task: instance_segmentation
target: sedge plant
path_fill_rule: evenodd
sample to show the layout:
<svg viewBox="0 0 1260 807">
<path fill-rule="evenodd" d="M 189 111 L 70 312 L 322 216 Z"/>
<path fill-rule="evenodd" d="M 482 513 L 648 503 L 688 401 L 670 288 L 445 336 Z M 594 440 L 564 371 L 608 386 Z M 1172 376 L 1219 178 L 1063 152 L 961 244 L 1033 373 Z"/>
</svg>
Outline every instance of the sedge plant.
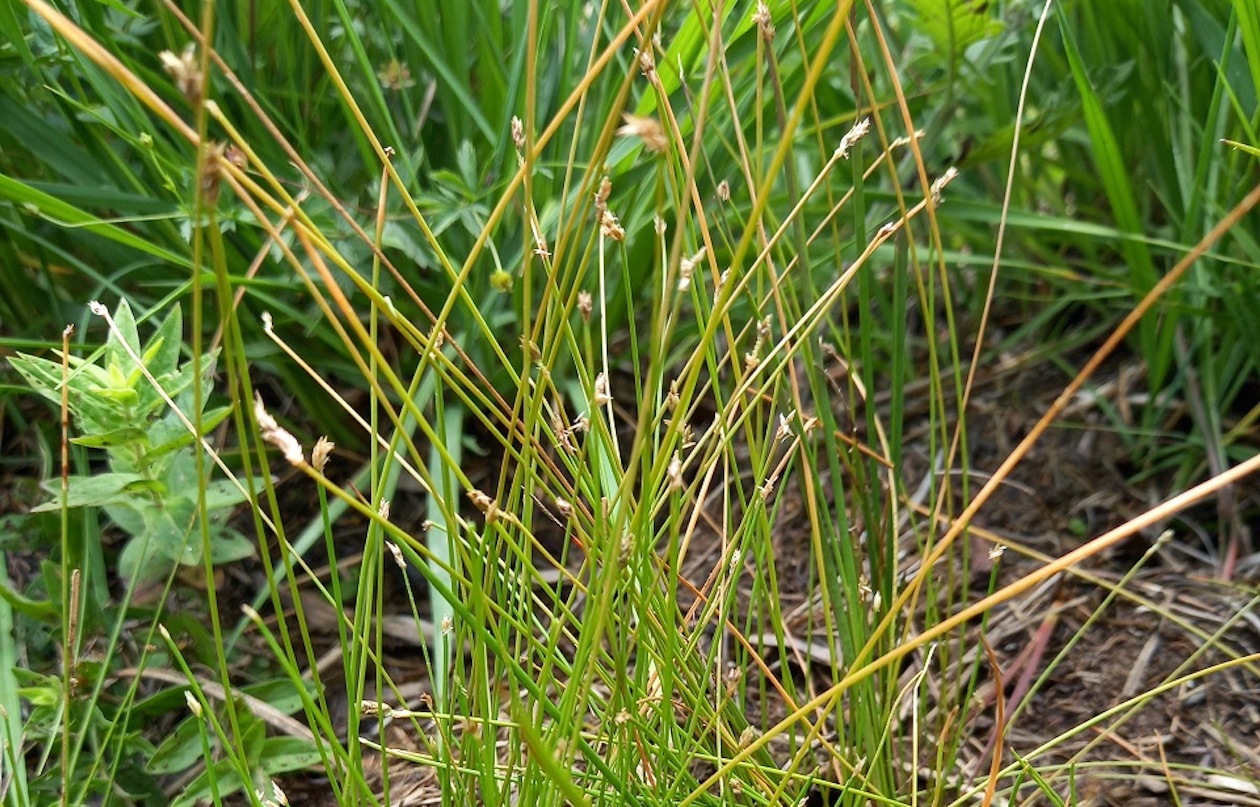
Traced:
<svg viewBox="0 0 1260 807">
<path fill-rule="evenodd" d="M 394 803 L 417 779 L 445 804 L 619 804 L 941 803 L 1058 785 L 1035 752 L 982 773 L 955 765 L 977 718 L 975 694 L 990 670 L 980 649 L 988 613 L 1130 533 L 1117 531 L 1000 589 L 998 572 L 972 591 L 970 520 L 1039 432 L 979 491 L 970 484 L 967 443 L 968 345 L 954 268 L 959 248 L 943 225 L 959 180 L 918 125 L 923 96 L 903 86 L 888 20 L 870 4 L 570 4 L 463 4 L 425 14 L 384 2 L 365 25 L 359 3 L 305 4 L 190 19 L 168 5 L 153 14 L 166 56 L 132 50 L 108 11 L 73 20 L 38 0 L 27 0 L 31 55 L 51 40 L 93 84 L 66 104 L 103 96 L 131 115 L 134 147 L 157 147 L 173 199 L 143 237 L 26 178 L 0 187 L 34 208 L 23 239 L 48 241 L 52 207 L 117 248 L 142 253 L 145 273 L 169 250 L 191 276 L 170 282 L 171 294 L 190 298 L 193 367 L 206 360 L 202 332 L 222 333 L 222 393 L 233 402 L 226 443 L 250 500 L 268 614 L 249 607 L 233 632 L 211 622 L 218 658 L 184 666 L 191 717 L 158 762 L 202 748 L 204 771 L 181 798 L 220 797 L 228 784 L 260 803 L 271 797 L 267 779 L 299 763 L 319 768 L 337 804 Z M 265 649 L 303 732 L 301 747 L 272 747 L 227 658 L 246 646 Z M 908 2 L 944 39 L 951 82 L 972 52 L 1003 32 L 993 19 L 963 28 Z M 426 672 L 420 694 L 388 663 L 387 610 L 409 614 Z M 1247 196 L 1168 275 L 1176 279 L 1256 203 Z M 402 475 L 424 496 L 426 518 L 405 521 L 394 508 Z M 313 622 L 330 612 L 339 664 L 321 664 Z M 366 491 L 327 461 L 340 450 L 365 462 Z M 277 52 L 295 72 L 286 91 L 261 62 Z M 312 570 L 302 531 L 324 538 L 325 572 Z M 319 514 L 307 521 L 279 493 L 303 489 Z M 347 511 L 362 519 L 351 551 L 333 521 Z M 386 581 L 402 566 L 405 604 L 386 603 Z M 338 449 L 306 437 L 303 419 L 337 435 Z M 211 677 L 223 696 L 222 716 L 208 703 Z M 358 555 L 357 573 L 342 575 L 341 555 Z M 270 472 L 288 467 L 283 490 Z"/>
</svg>

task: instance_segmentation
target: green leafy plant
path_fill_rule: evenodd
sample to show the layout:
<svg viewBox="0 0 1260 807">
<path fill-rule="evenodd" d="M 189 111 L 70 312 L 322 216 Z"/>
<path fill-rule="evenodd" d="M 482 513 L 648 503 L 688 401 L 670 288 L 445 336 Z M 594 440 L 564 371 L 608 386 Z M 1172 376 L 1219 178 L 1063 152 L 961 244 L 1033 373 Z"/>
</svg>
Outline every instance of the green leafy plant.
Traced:
<svg viewBox="0 0 1260 807">
<path fill-rule="evenodd" d="M 199 362 L 180 362 L 182 315 L 176 306 L 143 346 L 130 305 L 123 299 L 112 316 L 113 327 L 103 348 L 93 358 L 66 356 L 65 369 L 61 363 L 20 353 L 9 360 L 36 393 L 60 403 L 63 384 L 68 385 L 67 406 L 80 433 L 71 442 L 106 452 L 108 471 L 68 477 L 63 497 L 61 480 L 44 483 L 54 499 L 35 508 L 35 512 L 80 507 L 100 507 L 130 538 L 120 555 L 119 572 L 129 582 L 158 580 L 177 566 L 202 563 L 201 516 L 203 512 L 213 562 L 222 563 L 250 556 L 254 545 L 224 522 L 227 513 L 246 498 L 244 492 L 227 480 L 208 482 L 204 487 L 204 510 L 199 504 L 199 473 L 194 452 L 193 411 L 200 412 L 201 429 L 210 429 L 225 419 L 231 408 L 221 407 L 206 411 L 215 353 L 204 354 Z M 198 396 L 193 382 L 198 374 L 202 380 Z"/>
</svg>

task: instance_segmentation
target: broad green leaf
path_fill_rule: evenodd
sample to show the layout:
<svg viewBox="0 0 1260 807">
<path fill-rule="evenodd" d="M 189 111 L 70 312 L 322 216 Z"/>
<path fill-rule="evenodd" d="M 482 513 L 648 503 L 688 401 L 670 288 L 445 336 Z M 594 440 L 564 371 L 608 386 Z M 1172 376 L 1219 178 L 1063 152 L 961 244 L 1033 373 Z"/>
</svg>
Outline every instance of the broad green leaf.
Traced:
<svg viewBox="0 0 1260 807">
<path fill-rule="evenodd" d="M 153 550 L 143 538 L 138 535 L 128 541 L 118 559 L 119 574 L 124 580 L 141 584 L 161 580 L 172 568 L 171 561 Z"/>
<path fill-rule="evenodd" d="M 211 788 L 212 778 L 214 783 L 214 789 L 220 797 L 230 796 L 241 790 L 243 784 L 232 759 L 220 759 L 209 769 L 203 771 L 188 784 L 178 798 L 171 803 L 173 807 L 189 807 L 201 803 L 210 803 L 215 792 Z"/>
<path fill-rule="evenodd" d="M 86 434 L 78 437 L 70 438 L 72 443 L 86 447 L 108 449 L 147 443 L 147 435 L 145 430 L 135 427 L 125 427 L 111 431 Z"/>
<path fill-rule="evenodd" d="M 247 704 L 238 696 L 234 696 L 234 703 L 237 713 L 239 732 L 235 750 L 243 757 L 251 769 L 258 765 L 265 747 L 266 735 L 266 727 L 262 720 L 250 710 Z"/>
<path fill-rule="evenodd" d="M 228 480 L 217 480 L 206 485 L 205 497 L 207 510 L 212 513 L 216 511 L 235 506 L 246 500 L 247 496 L 237 485 Z"/>
<path fill-rule="evenodd" d="M 125 497 L 128 486 L 145 480 L 140 475 L 128 473 L 103 473 L 89 476 L 70 476 L 67 500 L 68 507 L 100 506 Z M 55 496 L 55 500 L 33 508 L 33 512 L 42 512 L 55 511 L 61 508 L 61 480 L 51 480 L 44 483 L 43 487 Z"/>
<path fill-rule="evenodd" d="M 154 423 L 149 432 L 150 446 L 140 461 L 140 467 L 147 470 L 164 461 L 169 461 L 171 453 L 194 443 L 194 437 L 182 421 L 173 416 Z M 215 410 L 216 416 L 221 410 Z M 208 430 L 213 426 L 204 426 Z"/>
<path fill-rule="evenodd" d="M 303 701 L 302 696 L 291 679 L 287 678 L 275 678 L 241 687 L 241 691 L 246 694 L 265 702 L 274 709 L 285 714 L 293 714 L 302 708 Z M 313 683 L 306 682 L 306 693 L 308 697 L 314 698 L 316 694 L 316 688 Z"/>
<path fill-rule="evenodd" d="M 129 498 L 124 500 L 107 504 L 103 508 L 108 516 L 117 526 L 128 534 L 134 536 L 142 535 L 145 529 L 143 516 L 140 511 L 135 500 Z"/>
<path fill-rule="evenodd" d="M 229 528 L 222 528 L 211 533 L 211 541 L 210 546 L 212 562 L 216 565 L 230 563 L 254 557 L 256 552 L 256 546 L 254 542 L 246 538 L 238 532 Z M 197 541 L 199 536 L 193 535 L 192 540 Z"/>
<path fill-rule="evenodd" d="M 186 770 L 202 758 L 201 731 L 210 732 L 209 728 L 204 722 L 204 717 L 198 718 L 190 715 L 177 726 L 159 746 L 146 765 L 146 770 L 156 775 L 162 775 L 178 773 Z"/>
<path fill-rule="evenodd" d="M 300 738 L 279 736 L 267 738 L 264 742 L 261 761 L 263 769 L 271 776 L 305 769 L 319 764 L 321 760 L 318 752 L 313 744 Z"/>
<path fill-rule="evenodd" d="M 251 769 L 259 769 L 269 776 L 300 770 L 319 764 L 321 759 L 314 746 L 307 741 L 288 737 L 267 738 L 262 724 L 243 707 L 238 710 L 238 716 L 249 724 L 243 731 L 244 736 L 236 752 L 244 756 Z M 211 798 L 210 777 L 213 776 L 220 796 L 226 796 L 241 790 L 242 782 L 231 759 L 223 759 L 215 764 L 212 771 L 205 771 L 194 779 L 173 803 L 173 807 L 186 807 Z"/>
<path fill-rule="evenodd" d="M 192 534 L 194 503 L 184 495 L 177 495 L 169 498 L 164 502 L 165 506 L 149 505 L 142 509 L 145 521 L 145 537 L 150 541 L 154 551 L 168 559 L 184 565 L 193 565 L 201 562 L 201 542 Z"/>
</svg>

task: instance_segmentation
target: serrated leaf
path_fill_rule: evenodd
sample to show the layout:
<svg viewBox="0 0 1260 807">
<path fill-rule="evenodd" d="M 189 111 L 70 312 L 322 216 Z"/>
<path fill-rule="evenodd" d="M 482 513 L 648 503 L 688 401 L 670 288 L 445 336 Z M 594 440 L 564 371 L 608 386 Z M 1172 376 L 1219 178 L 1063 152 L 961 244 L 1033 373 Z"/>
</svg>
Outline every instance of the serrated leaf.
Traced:
<svg viewBox="0 0 1260 807">
<path fill-rule="evenodd" d="M 948 54 L 951 60 L 959 57 L 966 48 L 978 41 L 995 36 L 1002 31 L 1002 22 L 991 17 L 991 0 L 908 0 L 908 4 L 915 10 L 918 18 L 917 29 L 929 37 L 938 50 Z"/>
</svg>

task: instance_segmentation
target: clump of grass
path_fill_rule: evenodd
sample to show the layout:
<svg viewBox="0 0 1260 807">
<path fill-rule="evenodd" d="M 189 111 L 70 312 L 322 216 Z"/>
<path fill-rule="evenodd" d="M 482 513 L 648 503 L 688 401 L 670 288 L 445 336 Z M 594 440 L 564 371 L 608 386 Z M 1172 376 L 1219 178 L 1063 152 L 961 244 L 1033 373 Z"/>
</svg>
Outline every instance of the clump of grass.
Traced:
<svg viewBox="0 0 1260 807">
<path fill-rule="evenodd" d="M 150 152 L 179 209 L 140 236 L 22 182 L 10 194 L 158 259 L 189 235 L 178 262 L 192 271 L 171 293 L 190 297 L 194 367 L 211 317 L 221 336 L 232 427 L 223 441 L 250 496 L 266 588 L 233 630 L 219 629 L 213 564 L 204 565 L 212 627 L 207 657 L 189 660 L 176 639 L 135 652 L 135 682 L 152 666 L 179 666 L 192 698 L 181 748 L 202 771 L 176 795 L 185 801 L 241 790 L 260 803 L 271 798 L 268 779 L 300 765 L 320 766 L 337 803 L 389 803 L 417 767 L 447 803 L 793 804 L 820 790 L 832 804 L 950 802 L 1057 785 L 1036 752 L 1002 767 L 1003 694 L 997 689 L 990 772 L 955 765 L 978 717 L 973 695 L 998 665 L 979 652 L 992 610 L 1252 469 L 1255 459 L 1001 588 L 997 570 L 973 593 L 970 521 L 1076 391 L 1168 288 L 1256 203 L 1249 195 L 1149 292 L 987 484 L 973 492 L 968 480 L 966 345 L 985 334 L 963 334 L 941 217 L 952 204 L 954 169 L 931 164 L 880 17 L 821 6 L 798 14 L 767 6 L 710 16 L 662 2 L 637 8 L 514 6 L 508 27 L 495 3 L 468 4 L 427 18 L 388 2 L 374 19 L 398 35 L 367 42 L 349 5 L 323 17 L 294 6 L 284 23 L 305 36 L 282 51 L 302 67 L 292 82 L 321 94 L 275 95 L 244 32 L 276 33 L 238 15 L 192 23 L 171 6 L 157 18 L 171 55 L 146 59 L 104 36 L 106 19 L 88 32 L 45 4 L 29 2 L 114 113 L 162 134 L 128 141 Z M 24 727 L 10 708 L 10 743 L 37 728 L 47 750 L 89 737 L 103 760 L 143 757 L 135 706 L 100 715 L 50 709 Z M 399 565 L 425 583 L 402 589 L 422 647 L 427 687 L 418 697 L 386 662 L 387 582 Z M 170 746 L 143 764 L 86 770 L 40 762 L 19 804 L 53 778 L 75 797 L 128 785 L 120 770 L 154 790 L 177 756 Z M 246 647 L 265 652 L 288 710 L 301 716 L 291 744 L 268 736 L 256 703 L 239 696 L 249 675 L 230 660 Z M 334 524 L 348 510 L 361 517 L 358 569 L 342 575 Z M 283 459 L 319 510 L 312 519 L 284 505 L 271 471 Z M 425 495 L 423 524 L 392 515 L 403 474 Z M 331 613 L 341 664 L 321 664 L 311 621 Z M 303 103 L 348 122 L 335 144 L 320 142 Z M 339 423 L 338 450 L 303 437 L 302 419 Z M 326 461 L 331 450 L 363 458 L 365 472 L 351 485 Z M 483 55 L 511 53 L 510 65 L 471 75 L 465 42 Z M 921 443 L 906 399 L 916 379 L 927 378 Z M 331 569 L 323 576 L 307 569 L 309 549 L 322 538 Z M 381 717 L 409 726 L 410 750 L 394 745 Z M 177 613 L 158 605 L 144 616 L 151 633 Z M 851 76 L 830 73 L 848 37 Z M 354 399 L 338 381 L 350 375 L 362 395 Z M 393 763 L 370 775 L 376 751 Z"/>
</svg>

